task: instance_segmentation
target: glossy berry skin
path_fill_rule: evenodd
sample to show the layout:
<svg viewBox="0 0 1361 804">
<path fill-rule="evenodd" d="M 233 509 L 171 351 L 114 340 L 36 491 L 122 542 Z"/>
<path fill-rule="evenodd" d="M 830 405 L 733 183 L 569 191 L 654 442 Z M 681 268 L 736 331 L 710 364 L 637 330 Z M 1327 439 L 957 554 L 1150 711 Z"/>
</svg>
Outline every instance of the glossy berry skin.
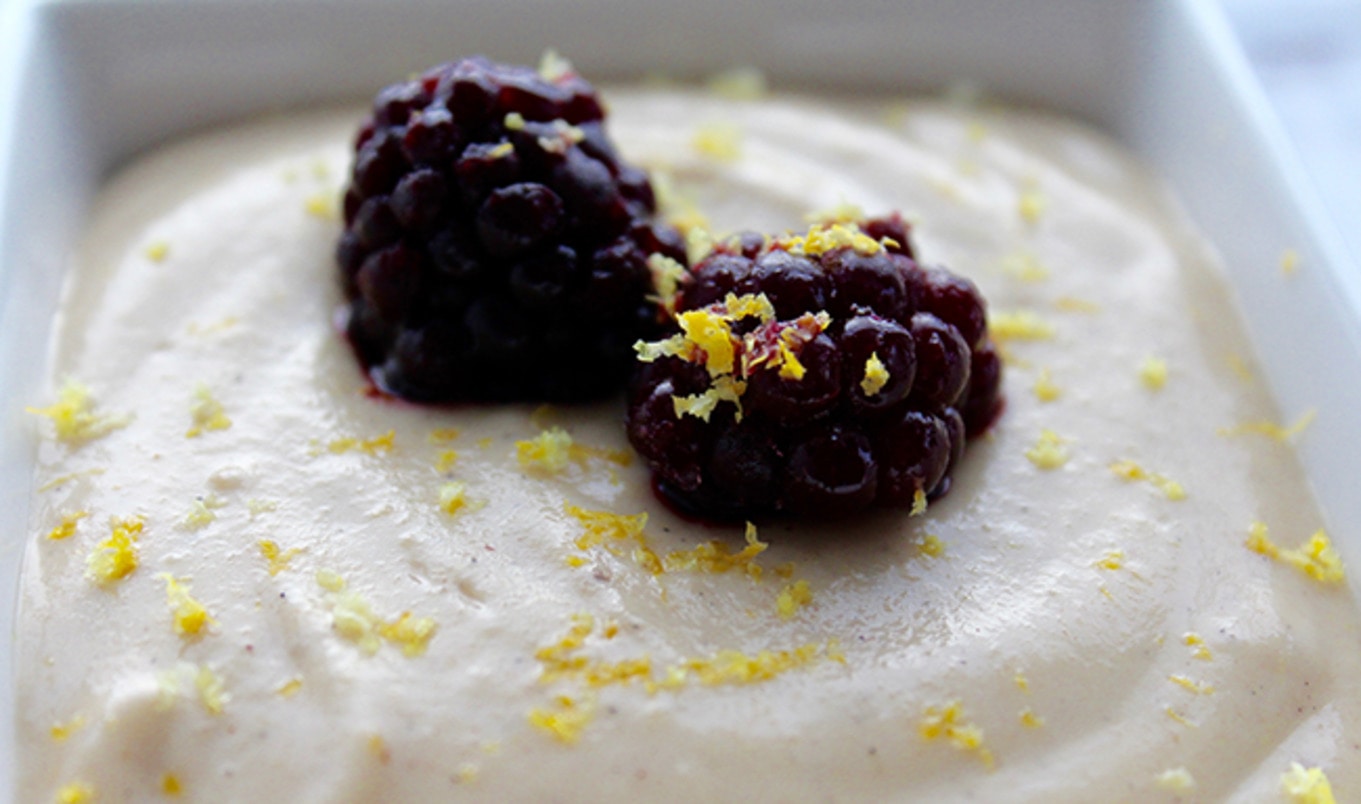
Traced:
<svg viewBox="0 0 1361 804">
<path fill-rule="evenodd" d="M 685 344 L 684 327 L 673 328 L 664 357 L 655 358 L 647 349 L 633 381 L 627 423 L 631 443 L 652 467 L 656 489 L 678 510 L 697 517 L 718 520 L 780 516 L 838 518 L 879 506 L 917 511 L 949 490 L 952 470 L 963 458 L 966 439 L 984 432 L 1001 412 L 1001 362 L 987 332 L 984 300 L 972 283 L 941 268 L 923 268 L 915 262 L 906 223 L 896 215 L 860 223 L 855 231 L 871 237 L 846 246 L 809 248 L 810 240 L 742 235 L 722 244 L 692 270 L 676 304 L 678 324 L 690 316 L 728 327 L 735 355 L 730 373 L 710 367 L 708 352 Z M 703 417 L 679 410 L 696 397 L 734 380 L 742 387 L 736 403 L 725 397 Z M 767 304 L 765 319 L 743 307 L 741 300 L 759 296 Z M 795 355 L 798 372 L 785 359 L 770 361 L 782 343 Z"/>
<path fill-rule="evenodd" d="M 540 400 L 572 401 L 609 396 L 623 386 L 633 365 L 632 343 L 660 332 L 648 257 L 659 253 L 685 265 L 685 245 L 676 231 L 655 220 L 655 200 L 646 175 L 621 160 L 605 133 L 603 109 L 593 88 L 570 70 L 548 78 L 534 70 L 473 58 L 438 66 L 379 92 L 356 138 L 354 163 L 344 201 L 345 225 L 336 253 L 347 306 L 346 331 L 364 368 L 380 390 L 420 402 Z"/>
</svg>

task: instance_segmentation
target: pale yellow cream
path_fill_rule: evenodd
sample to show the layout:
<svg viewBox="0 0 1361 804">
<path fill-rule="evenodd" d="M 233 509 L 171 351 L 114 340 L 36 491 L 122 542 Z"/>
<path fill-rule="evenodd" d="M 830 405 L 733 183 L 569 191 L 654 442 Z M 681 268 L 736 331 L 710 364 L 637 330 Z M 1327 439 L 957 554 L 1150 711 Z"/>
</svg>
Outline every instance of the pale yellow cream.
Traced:
<svg viewBox="0 0 1361 804">
<path fill-rule="evenodd" d="M 672 800 L 1287 800 L 1287 774 L 1321 769 L 1340 800 L 1361 798 L 1361 629 L 1347 586 L 1246 545 L 1259 521 L 1282 551 L 1302 547 L 1321 524 L 1289 441 L 1327 436 L 1308 428 L 1277 441 L 1251 422 L 1290 425 L 1243 367 L 1248 353 L 1213 255 L 1152 178 L 1107 140 L 1069 122 L 1018 111 L 798 97 L 735 101 L 677 89 L 611 92 L 612 130 L 624 154 L 661 174 L 669 212 L 684 223 L 777 230 L 803 228 L 805 215 L 852 202 L 874 215 L 901 208 L 913 221 L 920 255 L 977 279 L 1007 353 L 1006 411 L 991 434 L 973 443 L 949 495 L 915 518 L 891 512 L 838 526 L 772 522 L 753 533 L 692 525 L 673 516 L 650 494 L 646 467 L 628 459 L 618 402 L 574 410 L 423 408 L 371 396 L 331 318 L 339 302 L 332 256 L 354 109 L 273 119 L 203 136 L 138 161 L 105 189 L 73 271 L 55 336 L 52 401 L 64 376 L 89 388 L 90 438 L 59 440 L 43 418 L 18 635 L 21 801 L 47 801 L 74 790 L 103 803 L 175 795 L 201 801 Z"/>
</svg>

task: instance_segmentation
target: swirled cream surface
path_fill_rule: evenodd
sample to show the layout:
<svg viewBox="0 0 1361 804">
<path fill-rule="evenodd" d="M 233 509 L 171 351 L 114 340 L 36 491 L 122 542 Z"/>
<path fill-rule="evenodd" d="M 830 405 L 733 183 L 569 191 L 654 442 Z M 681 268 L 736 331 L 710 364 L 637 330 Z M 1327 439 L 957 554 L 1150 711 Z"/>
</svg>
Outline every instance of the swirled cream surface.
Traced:
<svg viewBox="0 0 1361 804">
<path fill-rule="evenodd" d="M 1290 442 L 1327 436 L 1273 406 L 1256 375 L 1215 257 L 1156 182 L 1115 145 L 1076 124 L 1017 110 L 779 96 L 735 101 L 700 92 L 651 88 L 610 93 L 612 132 L 627 157 L 658 172 L 671 214 L 720 229 L 801 229 L 807 215 L 850 202 L 875 215 L 899 208 L 913 221 L 919 255 L 976 279 L 989 300 L 993 332 L 1005 348 L 1007 408 L 991 433 L 972 443 L 951 492 L 919 516 L 888 512 L 846 524 L 764 523 L 754 535 L 681 521 L 651 495 L 646 468 L 629 459 L 618 401 L 587 408 L 423 408 L 370 395 L 336 327 L 335 204 L 358 111 L 341 110 L 270 119 L 204 135 L 142 159 L 112 181 L 99 200 L 59 317 L 44 417 L 17 635 L 21 800 L 148 801 L 165 794 L 200 801 L 657 800 L 1279 800 L 1328 778 L 1338 799 L 1361 797 L 1361 636 L 1355 604 L 1323 540 L 1308 541 L 1322 525 Z"/>
</svg>

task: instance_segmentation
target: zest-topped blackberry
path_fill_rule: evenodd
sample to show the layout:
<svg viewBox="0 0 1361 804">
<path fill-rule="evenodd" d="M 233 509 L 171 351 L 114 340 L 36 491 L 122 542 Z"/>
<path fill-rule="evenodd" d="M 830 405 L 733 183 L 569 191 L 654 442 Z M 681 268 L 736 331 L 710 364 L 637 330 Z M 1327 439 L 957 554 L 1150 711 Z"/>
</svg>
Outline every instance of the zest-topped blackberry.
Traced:
<svg viewBox="0 0 1361 804">
<path fill-rule="evenodd" d="M 344 200 L 345 229 L 336 252 L 348 306 L 347 332 L 363 365 L 381 389 L 417 401 L 577 400 L 608 395 L 621 387 L 633 362 L 632 343 L 660 331 L 649 258 L 658 253 L 683 266 L 686 252 L 678 232 L 654 220 L 655 200 L 645 173 L 621 161 L 603 128 L 604 112 L 594 89 L 561 60 L 546 59 L 540 71 L 472 58 L 435 67 L 417 78 L 382 89 L 358 135 L 351 179 Z"/>
<path fill-rule="evenodd" d="M 972 283 L 941 268 L 919 266 L 913 257 L 904 220 L 895 215 L 865 222 L 818 224 L 802 235 L 771 239 L 742 235 L 718 246 L 694 270 L 677 295 L 674 333 L 662 340 L 635 345 L 642 363 L 631 393 L 626 427 L 633 446 L 650 462 L 658 490 L 684 511 L 720 519 L 780 514 L 843 515 L 876 505 L 920 510 L 950 489 L 950 469 L 961 459 L 966 438 L 984 431 L 1000 412 L 1000 360 L 987 331 L 984 301 Z"/>
</svg>

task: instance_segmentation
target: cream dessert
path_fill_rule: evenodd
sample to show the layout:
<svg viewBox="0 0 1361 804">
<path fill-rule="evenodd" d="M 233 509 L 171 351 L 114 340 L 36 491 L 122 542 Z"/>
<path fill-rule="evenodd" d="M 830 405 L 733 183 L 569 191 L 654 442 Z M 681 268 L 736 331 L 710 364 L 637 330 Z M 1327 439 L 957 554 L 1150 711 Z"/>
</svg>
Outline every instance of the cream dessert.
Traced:
<svg viewBox="0 0 1361 804">
<path fill-rule="evenodd" d="M 340 300 L 333 261 L 338 198 L 358 112 L 347 109 L 265 120 L 177 144 L 130 167 L 105 189 L 69 282 L 52 354 L 53 399 L 35 403 L 42 431 L 16 649 L 22 800 L 326 800 L 902 799 L 919 800 L 1323 800 L 1361 796 L 1361 621 L 1290 444 L 1314 436 L 1302 411 L 1282 419 L 1257 378 L 1212 250 L 1188 225 L 1160 184 L 1115 145 L 1075 123 L 1017 110 L 799 96 L 742 98 L 656 87 L 610 91 L 611 132 L 629 159 L 655 172 L 669 211 L 702 251 L 704 225 L 779 231 L 851 202 L 872 213 L 903 209 L 921 251 L 981 285 L 1006 362 L 1007 410 L 956 471 L 952 491 L 916 516 L 890 511 L 831 526 L 792 520 L 723 529 L 682 521 L 659 502 L 626 444 L 618 401 L 591 407 L 417 407 L 370 394 L 331 318 Z"/>
</svg>

